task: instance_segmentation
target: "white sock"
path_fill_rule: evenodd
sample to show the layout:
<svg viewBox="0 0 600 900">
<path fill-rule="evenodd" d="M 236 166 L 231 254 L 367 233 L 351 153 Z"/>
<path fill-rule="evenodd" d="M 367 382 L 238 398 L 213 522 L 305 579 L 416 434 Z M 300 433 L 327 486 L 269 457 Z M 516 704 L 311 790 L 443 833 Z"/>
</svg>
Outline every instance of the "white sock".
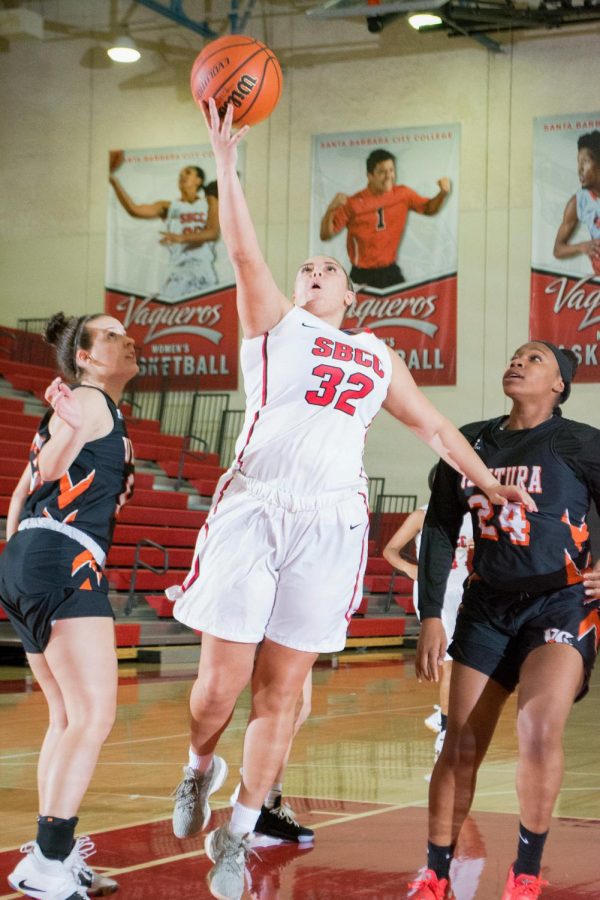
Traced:
<svg viewBox="0 0 600 900">
<path fill-rule="evenodd" d="M 204 774 L 207 772 L 211 765 L 214 757 L 213 753 L 205 755 L 197 755 L 192 747 L 190 745 L 189 752 L 189 760 L 188 765 L 199 773 Z"/>
<path fill-rule="evenodd" d="M 269 809 L 273 808 L 277 799 L 281 798 L 283 785 L 279 782 L 273 784 L 267 795 L 265 799 L 264 805 Z"/>
<path fill-rule="evenodd" d="M 237 801 L 234 806 L 231 819 L 229 823 L 229 829 L 231 833 L 237 836 L 241 836 L 253 832 L 256 823 L 260 814 L 260 810 L 248 808 Z"/>
</svg>

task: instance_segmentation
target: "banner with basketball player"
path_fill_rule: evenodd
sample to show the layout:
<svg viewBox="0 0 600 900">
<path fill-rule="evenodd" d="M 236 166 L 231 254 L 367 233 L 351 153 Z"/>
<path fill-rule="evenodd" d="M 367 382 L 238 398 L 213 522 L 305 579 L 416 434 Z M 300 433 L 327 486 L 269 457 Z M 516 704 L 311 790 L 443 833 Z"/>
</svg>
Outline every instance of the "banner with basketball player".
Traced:
<svg viewBox="0 0 600 900">
<path fill-rule="evenodd" d="M 576 380 L 584 382 L 600 382 L 600 229 L 600 112 L 539 117 L 534 120 L 534 134 L 530 335 L 572 349 L 580 360 Z"/>
<path fill-rule="evenodd" d="M 210 145 L 113 151 L 109 160 L 109 177 L 105 311 L 122 321 L 139 348 L 140 375 L 135 383 L 136 390 L 197 390 L 204 391 L 237 389 L 238 380 L 238 332 L 233 271 L 219 233 L 218 204 L 214 158 Z M 242 179 L 244 156 L 240 151 L 239 168 Z"/>
<path fill-rule="evenodd" d="M 370 328 L 404 359 L 419 385 L 452 385 L 456 383 L 457 251 L 460 124 L 315 135 L 313 139 L 313 177 L 311 207 L 311 253 L 332 255 L 348 266 L 358 295 L 345 321 L 348 327 Z"/>
</svg>

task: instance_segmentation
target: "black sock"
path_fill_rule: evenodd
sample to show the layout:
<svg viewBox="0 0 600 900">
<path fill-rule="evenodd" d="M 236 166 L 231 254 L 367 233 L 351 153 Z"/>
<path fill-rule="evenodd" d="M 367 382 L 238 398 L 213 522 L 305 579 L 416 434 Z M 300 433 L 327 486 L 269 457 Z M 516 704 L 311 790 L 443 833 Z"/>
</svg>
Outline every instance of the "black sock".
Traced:
<svg viewBox="0 0 600 900">
<path fill-rule="evenodd" d="M 521 874 L 525 874 L 539 876 L 541 865 L 541 859 L 548 832 L 540 834 L 532 832 L 527 829 L 520 823 L 518 849 L 518 855 L 513 867 L 515 877 Z"/>
<path fill-rule="evenodd" d="M 449 879 L 449 870 L 455 849 L 455 845 L 451 845 L 443 847 L 428 841 L 427 854 L 427 867 L 436 873 L 438 879 Z"/>
<path fill-rule="evenodd" d="M 74 845 L 74 831 L 78 821 L 77 817 L 66 819 L 50 816 L 38 816 L 38 831 L 36 841 L 43 855 L 48 859 L 63 861 L 70 853 Z"/>
<path fill-rule="evenodd" d="M 446 731 L 447 726 L 447 722 L 448 716 L 445 714 L 441 713 L 441 730 L 442 732 Z"/>
</svg>

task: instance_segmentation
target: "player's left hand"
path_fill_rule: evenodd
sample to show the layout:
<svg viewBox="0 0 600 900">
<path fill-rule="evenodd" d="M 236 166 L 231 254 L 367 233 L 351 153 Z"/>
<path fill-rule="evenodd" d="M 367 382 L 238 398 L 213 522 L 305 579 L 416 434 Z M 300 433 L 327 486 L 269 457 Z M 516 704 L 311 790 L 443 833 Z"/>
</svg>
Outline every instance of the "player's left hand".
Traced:
<svg viewBox="0 0 600 900">
<path fill-rule="evenodd" d="M 171 232 L 160 231 L 161 236 L 159 241 L 161 245 L 165 245 L 177 243 L 182 243 L 182 235 Z"/>
<path fill-rule="evenodd" d="M 522 504 L 530 512 L 537 512 L 537 506 L 535 502 L 525 489 L 515 485 L 502 485 L 498 483 L 485 492 L 492 504 L 496 506 L 503 506 L 509 502 Z"/>
<path fill-rule="evenodd" d="M 417 646 L 415 666 L 416 675 L 419 682 L 423 679 L 437 683 L 440 679 L 441 668 L 445 658 L 447 642 L 446 633 L 440 618 L 424 618 L 422 622 Z"/>
<path fill-rule="evenodd" d="M 599 566 L 595 568 L 587 570 L 584 573 L 583 583 L 585 588 L 585 593 L 586 597 L 585 602 L 586 604 L 591 603 L 600 599 L 600 563 Z"/>
<path fill-rule="evenodd" d="M 437 183 L 441 191 L 447 194 L 451 191 L 451 181 L 448 177 L 444 177 L 439 179 Z"/>
<path fill-rule="evenodd" d="M 80 400 L 72 390 L 64 383 L 60 377 L 56 377 L 47 388 L 44 395 L 45 399 L 52 407 L 58 417 L 74 430 L 78 430 L 83 425 L 83 412 Z"/>
</svg>

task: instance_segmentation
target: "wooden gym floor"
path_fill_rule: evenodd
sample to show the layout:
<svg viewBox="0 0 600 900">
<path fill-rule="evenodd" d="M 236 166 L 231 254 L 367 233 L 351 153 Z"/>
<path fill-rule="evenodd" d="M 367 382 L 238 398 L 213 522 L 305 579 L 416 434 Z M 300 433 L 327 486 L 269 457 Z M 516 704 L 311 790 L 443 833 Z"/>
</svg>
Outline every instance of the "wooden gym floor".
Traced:
<svg viewBox="0 0 600 900">
<path fill-rule="evenodd" d="M 427 775 L 431 769 L 434 736 L 422 724 L 436 699 L 434 687 L 417 684 L 409 651 L 343 654 L 336 668 L 326 662 L 315 667 L 312 715 L 297 737 L 284 788 L 301 822 L 315 829 L 315 842 L 304 849 L 290 844 L 257 849 L 249 864 L 247 897 L 262 900 L 325 900 L 356 898 L 395 900 L 406 897 L 406 884 L 422 864 L 426 842 Z M 121 900 L 201 900 L 210 896 L 204 880 L 209 866 L 201 837 L 177 842 L 170 830 L 171 792 L 178 781 L 187 755 L 187 697 L 195 669 L 189 666 L 121 665 L 118 717 L 81 810 L 78 834 L 91 834 L 99 851 L 89 862 L 119 878 Z M 596 672 L 589 696 L 573 710 L 566 734 L 565 778 L 547 845 L 543 875 L 551 883 L 542 896 L 559 900 L 600 899 L 600 671 Z M 453 876 L 457 900 L 500 900 L 507 869 L 514 857 L 518 821 L 514 782 L 516 742 L 514 723 L 515 705 L 510 702 L 481 771 L 474 809 L 462 833 Z M 46 726 L 44 701 L 25 668 L 0 668 L 0 778 L 3 842 L 0 851 L 0 900 L 21 896 L 10 892 L 5 878 L 19 857 L 18 846 L 35 837 L 37 752 Z M 218 750 L 230 764 L 229 778 L 213 804 L 217 823 L 225 814 L 229 796 L 236 783 L 249 698 L 244 695 Z"/>
</svg>

